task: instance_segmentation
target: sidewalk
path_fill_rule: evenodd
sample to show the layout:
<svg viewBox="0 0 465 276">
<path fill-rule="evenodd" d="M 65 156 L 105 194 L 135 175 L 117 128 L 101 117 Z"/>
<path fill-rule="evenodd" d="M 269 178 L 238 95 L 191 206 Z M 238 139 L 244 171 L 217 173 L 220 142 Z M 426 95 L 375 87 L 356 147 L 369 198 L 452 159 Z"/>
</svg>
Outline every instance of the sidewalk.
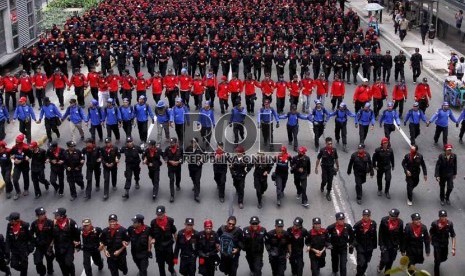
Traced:
<svg viewBox="0 0 465 276">
<path fill-rule="evenodd" d="M 423 70 L 430 74 L 434 80 L 442 85 L 443 82 L 448 75 L 447 64 L 451 51 L 455 51 L 459 57 L 464 56 L 464 54 L 457 51 L 441 41 L 435 38 L 433 45 L 434 53 L 428 53 L 427 41 L 423 46 L 419 29 L 408 31 L 406 36 L 403 42 L 401 42 L 399 36 L 394 33 L 394 26 L 392 18 L 385 10 L 383 13 L 383 23 L 379 24 L 380 35 L 389 43 L 399 50 L 403 50 L 405 54 L 409 59 L 415 48 L 419 48 L 423 58 Z M 346 5 L 357 12 L 361 19 L 366 23 L 368 22 L 368 12 L 364 8 L 367 3 L 367 0 L 350 0 L 352 1 Z M 394 56 L 399 52 L 395 52 L 391 55 Z"/>
</svg>

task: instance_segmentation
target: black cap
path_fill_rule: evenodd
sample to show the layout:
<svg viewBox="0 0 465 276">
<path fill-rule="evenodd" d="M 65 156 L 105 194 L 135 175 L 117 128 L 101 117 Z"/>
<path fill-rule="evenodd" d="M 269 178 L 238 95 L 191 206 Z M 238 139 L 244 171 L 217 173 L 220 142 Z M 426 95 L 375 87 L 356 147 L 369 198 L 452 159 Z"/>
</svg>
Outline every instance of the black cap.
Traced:
<svg viewBox="0 0 465 276">
<path fill-rule="evenodd" d="M 337 220 L 345 219 L 345 214 L 343 212 L 339 212 L 335 214 L 336 221 Z"/>
<path fill-rule="evenodd" d="M 371 211 L 369 209 L 365 209 L 362 211 L 362 215 L 363 215 L 366 216 L 364 215 L 371 216 Z"/>
<path fill-rule="evenodd" d="M 220 141 L 218 143 L 217 141 L 217 146 L 219 146 L 223 147 L 224 145 L 224 143 Z"/>
<path fill-rule="evenodd" d="M 59 216 L 66 216 L 66 209 L 64 208 L 59 208 L 54 211 L 54 215 Z"/>
<path fill-rule="evenodd" d="M 47 103 L 51 102 L 50 101 L 49 97 L 44 97 L 43 100 L 43 102 Z"/>
<path fill-rule="evenodd" d="M 94 143 L 95 142 L 94 139 L 90 138 L 87 138 L 85 141 L 85 143 Z"/>
<path fill-rule="evenodd" d="M 280 227 L 284 227 L 284 223 L 282 219 L 276 219 L 275 222 L 275 226 Z"/>
<path fill-rule="evenodd" d="M 358 149 L 364 149 L 365 147 L 365 145 L 363 144 L 359 144 L 358 147 Z"/>
<path fill-rule="evenodd" d="M 144 219 L 144 216 L 140 214 L 138 214 L 136 215 L 132 218 L 133 223 L 134 222 L 143 223 Z"/>
<path fill-rule="evenodd" d="M 170 143 L 177 143 L 177 138 L 174 137 L 170 139 Z"/>
<path fill-rule="evenodd" d="M 65 144 L 69 147 L 75 147 L 76 145 L 77 144 L 73 141 L 69 141 Z"/>
<path fill-rule="evenodd" d="M 77 102 L 76 99 L 70 99 L 69 102 L 72 103 L 76 103 Z"/>
<path fill-rule="evenodd" d="M 260 222 L 259 218 L 257 217 L 259 216 L 252 216 L 250 219 L 249 223 L 253 225 L 254 224 L 259 224 Z"/>
<path fill-rule="evenodd" d="M 154 146 L 156 145 L 156 141 L 154 140 L 149 140 L 149 145 Z"/>
<path fill-rule="evenodd" d="M 427 82 L 427 78 L 425 76 L 423 79 L 423 82 Z"/>
<path fill-rule="evenodd" d="M 303 223 L 303 219 L 300 217 L 296 217 L 293 222 L 294 225 L 297 226 L 301 227 Z"/>
<path fill-rule="evenodd" d="M 51 142 L 49 146 L 53 148 L 53 147 L 57 147 L 58 145 L 59 144 L 55 141 L 54 141 L 52 142 Z"/>
<path fill-rule="evenodd" d="M 394 208 L 389 211 L 389 216 L 394 217 L 398 218 L 397 217 L 399 216 L 400 212 L 398 209 Z"/>
<path fill-rule="evenodd" d="M 159 215 L 164 214 L 165 212 L 165 206 L 160 205 L 160 207 L 159 205 L 156 209 L 156 214 Z"/>
<path fill-rule="evenodd" d="M 321 224 L 321 219 L 318 217 L 316 217 L 312 219 L 312 223 L 315 224 Z"/>
<path fill-rule="evenodd" d="M 186 218 L 185 220 L 185 224 L 188 225 L 194 225 L 194 219 L 192 218 Z"/>
<path fill-rule="evenodd" d="M 105 138 L 104 142 L 106 143 L 110 143 L 111 142 L 111 138 L 110 137 L 106 137 L 108 138 Z"/>
<path fill-rule="evenodd" d="M 133 141 L 132 137 L 127 137 L 126 140 L 127 143 L 133 142 Z"/>
<path fill-rule="evenodd" d="M 20 214 L 17 212 L 14 212 L 10 213 L 10 215 L 6 217 L 6 220 L 9 221 L 16 220 L 20 219 Z"/>
<path fill-rule="evenodd" d="M 411 215 L 411 219 L 414 220 L 420 220 L 421 218 L 420 214 L 419 213 L 415 213 Z"/>
<path fill-rule="evenodd" d="M 447 217 L 447 211 L 445 210 L 441 210 L 438 212 L 438 216 L 441 217 Z"/>
<path fill-rule="evenodd" d="M 42 215 L 43 215 L 47 212 L 46 211 L 43 207 L 40 207 L 35 209 L 35 213 L 37 216 Z"/>
<path fill-rule="evenodd" d="M 110 216 L 109 214 L 108 221 L 117 221 L 118 219 L 117 215 L 115 214 L 111 214 Z"/>
</svg>

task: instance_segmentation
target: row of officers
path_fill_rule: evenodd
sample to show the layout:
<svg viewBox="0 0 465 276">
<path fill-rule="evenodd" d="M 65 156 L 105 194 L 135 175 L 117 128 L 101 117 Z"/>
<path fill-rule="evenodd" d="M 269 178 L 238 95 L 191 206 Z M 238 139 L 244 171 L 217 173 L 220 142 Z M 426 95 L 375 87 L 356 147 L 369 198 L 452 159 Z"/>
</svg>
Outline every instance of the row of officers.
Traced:
<svg viewBox="0 0 465 276">
<path fill-rule="evenodd" d="M 165 276 L 167 268 L 171 276 L 176 276 L 175 266 L 179 264 L 179 274 L 187 276 L 195 276 L 198 267 L 198 273 L 204 276 L 213 276 L 218 269 L 226 275 L 237 275 L 241 252 L 244 252 L 251 275 L 256 276 L 262 275 L 264 253 L 266 248 L 273 276 L 284 276 L 288 260 L 291 267 L 292 275 L 302 276 L 304 267 L 304 252 L 308 253 L 312 275 L 320 275 L 320 269 L 325 268 L 327 251 L 330 250 L 332 273 L 347 276 L 347 266 L 348 254 L 356 253 L 356 276 L 365 275 L 375 250 L 379 248 L 381 255 L 377 268 L 378 272 L 387 271 L 391 268 L 399 253 L 409 258 L 409 267 L 424 263 L 426 254 L 429 258 L 432 244 L 434 251 L 434 276 L 440 276 L 440 264 L 448 259 L 450 242 L 452 246 L 452 256 L 456 254 L 456 241 L 454 227 L 445 210 L 440 210 L 437 219 L 432 222 L 429 229 L 423 224 L 419 213 L 412 213 L 410 222 L 405 225 L 398 209 L 391 209 L 386 216 L 381 219 L 379 226 L 373 219 L 370 209 L 363 210 L 361 219 L 353 225 L 346 222 L 345 214 L 341 212 L 335 213 L 335 221 L 326 228 L 322 227 L 322 220 L 318 217 L 313 218 L 311 228 L 307 230 L 303 225 L 304 219 L 300 217 L 295 218 L 291 227 L 285 229 L 284 219 L 276 219 L 274 229 L 269 231 L 261 225 L 259 217 L 252 216 L 247 227 L 239 228 L 236 217 L 230 216 L 225 223 L 214 232 L 212 219 L 205 219 L 202 232 L 195 230 L 193 218 L 186 218 L 183 229 L 178 231 L 173 218 L 168 216 L 164 206 L 157 206 L 156 216 L 149 224 L 145 224 L 143 215 L 137 214 L 132 219 L 132 225 L 126 228 L 119 223 L 117 214 L 111 214 L 108 219 L 108 226 L 103 229 L 93 225 L 90 218 L 83 219 L 81 227 L 72 219 L 67 216 L 66 209 L 58 208 L 54 213 L 54 220 L 47 218 L 46 210 L 42 207 L 35 209 L 36 219 L 30 224 L 22 220 L 19 213 L 13 212 L 7 217 L 8 223 L 5 237 L 0 234 L 0 270 L 11 276 L 9 265 L 24 276 L 28 273 L 28 256 L 32 253 L 38 276 L 54 273 L 53 262 L 55 258 L 64 276 L 75 275 L 74 254 L 83 250 L 83 266 L 87 276 L 93 276 L 92 262 L 101 271 L 104 267 L 103 259 L 107 258 L 107 264 L 112 276 L 128 274 L 127 255 L 129 250 L 140 276 L 148 274 L 149 259 L 153 258 L 152 248 L 154 248 L 160 276 Z"/>
</svg>

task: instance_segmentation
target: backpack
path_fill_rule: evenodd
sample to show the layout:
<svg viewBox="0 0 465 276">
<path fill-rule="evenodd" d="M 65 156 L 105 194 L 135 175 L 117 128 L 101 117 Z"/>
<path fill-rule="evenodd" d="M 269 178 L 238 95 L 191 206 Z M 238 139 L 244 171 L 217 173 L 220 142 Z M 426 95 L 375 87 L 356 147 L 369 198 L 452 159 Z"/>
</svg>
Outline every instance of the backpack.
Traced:
<svg viewBox="0 0 465 276">
<path fill-rule="evenodd" d="M 234 247 L 234 234 L 236 230 L 234 230 L 231 232 L 229 232 L 225 231 L 225 227 L 222 228 L 223 232 L 221 236 L 219 237 L 220 251 L 222 255 L 228 256 L 232 256 L 232 252 Z"/>
</svg>

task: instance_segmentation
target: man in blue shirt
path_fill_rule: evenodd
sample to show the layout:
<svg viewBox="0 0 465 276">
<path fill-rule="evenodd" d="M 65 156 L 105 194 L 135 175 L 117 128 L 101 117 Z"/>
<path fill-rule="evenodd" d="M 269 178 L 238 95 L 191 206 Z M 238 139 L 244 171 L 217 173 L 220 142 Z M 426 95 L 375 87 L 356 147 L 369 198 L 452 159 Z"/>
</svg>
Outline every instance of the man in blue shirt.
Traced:
<svg viewBox="0 0 465 276">
<path fill-rule="evenodd" d="M 316 107 L 313 109 L 312 113 L 308 115 L 307 119 L 313 123 L 314 140 L 315 150 L 317 153 L 319 150 L 319 138 L 323 135 L 326 123 L 329 118 L 329 114 L 327 110 L 323 107 L 322 102 L 319 100 L 315 100 Z"/>
<path fill-rule="evenodd" d="M 97 131 L 99 137 L 99 141 L 102 142 L 103 140 L 103 134 L 102 125 L 104 121 L 104 119 L 101 108 L 98 105 L 98 101 L 94 99 L 92 99 L 90 107 L 88 109 L 87 119 L 86 123 L 87 125 L 90 120 L 90 131 L 92 140 L 95 141 L 95 132 Z"/>
<path fill-rule="evenodd" d="M 276 128 L 279 128 L 279 118 L 277 113 L 270 105 L 270 101 L 265 99 L 264 103 L 264 107 L 261 108 L 259 113 L 257 117 L 258 128 L 261 128 L 263 137 L 263 147 L 269 146 L 271 152 L 273 149 L 273 118 L 276 122 Z"/>
<path fill-rule="evenodd" d="M 71 130 L 72 134 L 71 141 L 75 142 L 76 138 L 75 140 L 76 131 L 80 131 L 79 132 L 82 142 L 84 139 L 84 133 L 82 127 L 82 121 L 86 121 L 86 117 L 82 108 L 77 105 L 77 103 L 76 99 L 70 99 L 69 102 L 70 104 L 66 110 L 65 114 L 63 115 L 62 120 L 63 121 L 67 119 L 71 122 Z"/>
<path fill-rule="evenodd" d="M 389 139 L 390 141 L 390 133 L 394 131 L 395 131 L 395 127 L 394 122 L 398 127 L 400 124 L 399 116 L 397 112 L 397 111 L 393 109 L 394 104 L 390 101 L 387 105 L 387 109 L 383 111 L 379 121 L 380 126 L 381 128 L 384 123 L 384 129 L 385 137 Z"/>
<path fill-rule="evenodd" d="M 172 128 L 174 124 L 176 133 L 178 137 L 178 142 L 180 147 L 183 148 L 184 140 L 184 123 L 188 126 L 190 126 L 189 116 L 188 118 L 187 114 L 189 110 L 183 103 L 182 99 L 178 97 L 175 101 L 175 106 L 172 108 L 170 122 Z"/>
<path fill-rule="evenodd" d="M 124 97 L 123 101 L 123 105 L 120 106 L 119 109 L 121 115 L 122 127 L 126 135 L 126 138 L 131 137 L 132 129 L 134 122 L 134 114 L 133 107 L 129 105 L 129 99 Z"/>
<path fill-rule="evenodd" d="M 106 102 L 107 102 L 107 106 L 104 109 L 103 116 L 103 120 L 106 121 L 107 135 L 107 137 L 111 138 L 111 133 L 113 132 L 118 143 L 120 139 L 120 136 L 119 127 L 121 127 L 121 115 L 118 108 L 112 103 L 114 102 L 113 98 L 108 98 Z"/>
<path fill-rule="evenodd" d="M 355 118 L 355 114 L 348 110 L 346 105 L 344 102 L 340 103 L 339 108 L 333 112 L 328 116 L 328 121 L 331 117 L 335 116 L 335 138 L 338 145 L 341 137 L 342 135 L 343 151 L 347 153 L 347 123 L 348 117 L 350 117 Z"/>
<path fill-rule="evenodd" d="M 234 139 L 234 143 L 236 147 L 239 142 L 239 136 L 240 134 L 242 141 L 244 138 L 244 122 L 246 114 L 246 109 L 241 106 L 241 102 L 237 101 L 235 106 L 231 111 L 231 115 L 229 121 L 229 127 L 233 127 Z"/>
<path fill-rule="evenodd" d="M 134 115 L 136 119 L 140 137 L 140 139 L 143 146 L 146 142 L 148 137 L 148 122 L 149 116 L 151 119 L 153 124 L 154 122 L 154 115 L 150 107 L 146 102 L 146 97 L 142 95 L 138 98 L 138 102 L 134 107 Z"/>
<path fill-rule="evenodd" d="M 36 121 L 35 113 L 34 112 L 33 108 L 26 103 L 26 97 L 21 97 L 19 100 L 19 104 L 16 108 L 14 113 L 13 120 L 14 120 L 18 119 L 20 124 L 19 125 L 19 131 L 25 135 L 27 140 L 27 144 L 31 142 L 31 120 Z"/>
<path fill-rule="evenodd" d="M 442 132 L 443 135 L 443 143 L 445 146 L 448 142 L 448 127 L 449 119 L 451 119 L 454 123 L 458 123 L 452 112 L 449 108 L 449 104 L 448 102 L 444 102 L 442 106 L 443 107 L 437 110 L 437 111 L 431 118 L 427 123 L 427 128 L 431 123 L 435 122 L 436 124 L 436 128 L 434 136 L 434 142 L 436 145 Z"/>
<path fill-rule="evenodd" d="M 51 103 L 49 97 L 45 97 L 43 100 L 43 104 L 41 108 L 39 120 L 39 124 L 44 117 L 45 117 L 45 124 L 46 132 L 49 143 L 53 142 L 52 141 L 52 130 L 57 136 L 57 138 L 60 138 L 60 133 L 58 128 L 61 124 L 61 119 L 62 115 L 60 111 L 58 109 L 55 104 Z"/>
<path fill-rule="evenodd" d="M 212 130 L 215 126 L 215 120 L 214 113 L 210 106 L 210 101 L 205 101 L 204 106 L 204 107 L 200 109 L 200 119 L 199 119 L 201 127 L 201 135 L 203 138 L 204 145 L 204 149 L 207 149 L 207 145 L 209 147 L 210 142 L 212 134 Z"/>
<path fill-rule="evenodd" d="M 371 104 L 369 103 L 365 103 L 364 108 L 363 108 L 357 112 L 355 119 L 355 126 L 357 129 L 359 124 L 360 125 L 359 130 L 360 144 L 363 146 L 368 133 L 370 124 L 371 124 L 371 128 L 369 129 L 373 130 L 375 122 L 375 116 L 373 110 L 370 108 Z"/>
<path fill-rule="evenodd" d="M 168 108 L 168 107 L 163 100 L 159 100 L 156 106 L 155 111 L 155 115 L 157 119 L 157 144 L 161 144 L 163 130 L 165 133 L 165 137 L 167 142 L 169 142 L 170 141 L 169 124 L 171 113 L 171 109 Z"/>
<path fill-rule="evenodd" d="M 287 119 L 287 126 L 286 124 L 287 129 L 288 141 L 289 145 L 293 145 L 293 149 L 297 152 L 298 146 L 298 141 L 297 137 L 299 130 L 299 119 L 303 119 L 306 120 L 308 116 L 304 115 L 303 115 L 298 112 L 297 113 L 297 108 L 296 104 L 291 106 L 291 111 L 286 114 L 281 115 L 280 114 L 279 119 Z"/>
<path fill-rule="evenodd" d="M 419 104 L 420 103 L 416 102 L 413 104 L 413 108 L 408 111 L 406 116 L 404 120 L 404 125 L 405 127 L 408 121 L 409 123 L 409 128 L 411 145 L 416 145 L 415 140 L 420 134 L 420 121 L 427 122 L 426 116 L 425 115 L 421 109 L 419 109 Z"/>
<path fill-rule="evenodd" d="M 2 100 L 0 100 L 0 140 L 4 140 L 6 135 L 5 130 L 5 123 L 10 123 L 9 114 L 8 110 L 5 105 L 4 105 Z"/>
</svg>

